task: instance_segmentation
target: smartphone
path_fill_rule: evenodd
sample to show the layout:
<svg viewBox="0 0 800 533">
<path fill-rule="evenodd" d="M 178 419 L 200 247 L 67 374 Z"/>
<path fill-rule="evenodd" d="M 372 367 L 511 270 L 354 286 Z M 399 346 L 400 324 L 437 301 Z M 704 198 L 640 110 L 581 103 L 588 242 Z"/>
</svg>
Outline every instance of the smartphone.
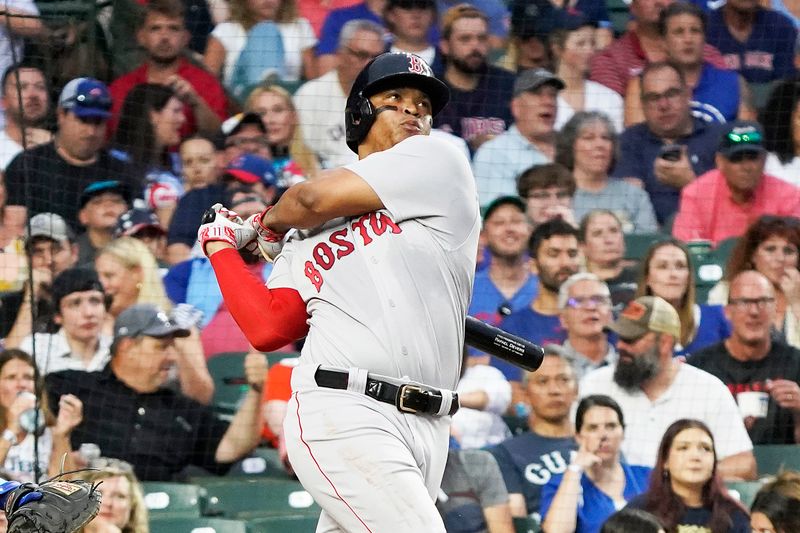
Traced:
<svg viewBox="0 0 800 533">
<path fill-rule="evenodd" d="M 671 144 L 662 146 L 659 153 L 659 157 L 665 160 L 674 162 L 680 160 L 682 152 L 682 148 L 681 145 Z"/>
</svg>

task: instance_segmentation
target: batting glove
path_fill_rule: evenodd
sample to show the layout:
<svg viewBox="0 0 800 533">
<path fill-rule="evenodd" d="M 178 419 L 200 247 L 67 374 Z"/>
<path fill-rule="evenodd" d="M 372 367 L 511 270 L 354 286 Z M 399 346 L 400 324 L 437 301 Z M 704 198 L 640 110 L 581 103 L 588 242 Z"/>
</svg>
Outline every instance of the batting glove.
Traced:
<svg viewBox="0 0 800 533">
<path fill-rule="evenodd" d="M 236 249 L 240 249 L 255 241 L 256 237 L 255 231 L 249 226 L 243 223 L 242 219 L 234 212 L 217 203 L 212 208 L 214 217 L 210 222 L 206 222 L 201 225 L 198 231 L 198 240 L 204 252 L 208 255 L 206 251 L 206 244 L 215 241 L 228 243 Z"/>
<path fill-rule="evenodd" d="M 263 218 L 272 207 L 270 206 L 260 213 L 250 216 L 245 222 L 245 226 L 251 228 L 255 232 L 256 240 L 246 246 L 248 250 L 257 255 L 263 255 L 267 260 L 272 261 L 279 255 L 282 249 L 284 241 L 285 233 L 278 233 L 265 226 L 262 222 Z"/>
</svg>

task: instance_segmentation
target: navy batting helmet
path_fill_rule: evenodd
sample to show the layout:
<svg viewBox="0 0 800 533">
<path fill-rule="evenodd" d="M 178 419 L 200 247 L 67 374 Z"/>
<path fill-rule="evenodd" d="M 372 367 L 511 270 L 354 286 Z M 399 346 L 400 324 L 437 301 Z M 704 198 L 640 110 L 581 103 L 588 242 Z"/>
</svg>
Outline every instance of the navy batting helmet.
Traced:
<svg viewBox="0 0 800 533">
<path fill-rule="evenodd" d="M 359 74 L 354 83 L 347 100 L 345 114 L 346 139 L 348 147 L 354 152 L 358 154 L 358 145 L 363 141 L 375 120 L 376 112 L 369 99 L 370 96 L 391 88 L 410 87 L 418 89 L 426 94 L 431 101 L 433 117 L 442 110 L 449 100 L 450 92 L 445 83 L 435 77 L 429 65 L 416 55 L 408 53 L 384 53 L 371 60 Z"/>
</svg>

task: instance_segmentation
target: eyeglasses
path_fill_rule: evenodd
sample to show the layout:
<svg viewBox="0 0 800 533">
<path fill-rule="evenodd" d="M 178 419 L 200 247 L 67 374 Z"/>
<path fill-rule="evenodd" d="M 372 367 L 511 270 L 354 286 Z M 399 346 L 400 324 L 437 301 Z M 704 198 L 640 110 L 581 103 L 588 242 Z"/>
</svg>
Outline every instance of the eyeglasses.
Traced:
<svg viewBox="0 0 800 533">
<path fill-rule="evenodd" d="M 551 199 L 562 200 L 569 199 L 572 195 L 566 190 L 551 191 L 543 190 L 538 190 L 529 193 L 527 197 L 528 199 L 543 200 Z"/>
<path fill-rule="evenodd" d="M 756 151 L 751 151 L 742 151 L 732 154 L 727 158 L 729 162 L 736 163 L 740 163 L 744 161 L 755 161 L 762 157 L 762 152 Z"/>
<path fill-rule="evenodd" d="M 269 142 L 267 138 L 263 137 L 240 137 L 238 138 L 233 138 L 225 140 L 225 148 L 236 147 L 240 148 L 248 145 L 269 146 Z"/>
<path fill-rule="evenodd" d="M 360 50 L 355 50 L 347 46 L 342 47 L 351 55 L 360 61 L 368 61 L 376 57 L 376 55 L 368 51 Z"/>
<path fill-rule="evenodd" d="M 729 299 L 729 304 L 740 310 L 749 310 L 753 305 L 758 310 L 762 310 L 775 302 L 775 297 L 747 298 L 741 297 L 743 298 L 735 298 Z"/>
<path fill-rule="evenodd" d="M 683 89 L 678 87 L 675 87 L 668 89 L 662 93 L 645 93 L 641 95 L 641 99 L 643 103 L 647 105 L 651 105 L 656 103 L 663 99 L 671 100 L 675 99 L 683 94 Z"/>
<path fill-rule="evenodd" d="M 585 297 L 574 297 L 567 299 L 566 306 L 573 309 L 581 308 L 585 309 L 589 308 L 590 309 L 596 308 L 602 306 L 608 306 L 612 303 L 610 297 L 606 295 L 593 295 Z"/>
</svg>

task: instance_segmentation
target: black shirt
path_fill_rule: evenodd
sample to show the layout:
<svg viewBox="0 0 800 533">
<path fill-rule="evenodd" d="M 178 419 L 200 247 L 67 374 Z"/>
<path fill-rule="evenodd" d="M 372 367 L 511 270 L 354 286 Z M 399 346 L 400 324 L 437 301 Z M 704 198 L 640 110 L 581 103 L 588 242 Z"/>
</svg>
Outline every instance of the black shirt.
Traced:
<svg viewBox="0 0 800 533">
<path fill-rule="evenodd" d="M 763 359 L 756 361 L 740 361 L 732 357 L 722 342 L 694 353 L 687 362 L 718 377 L 729 389 L 734 396 L 741 392 L 750 391 L 766 392 L 766 380 L 786 379 L 800 383 L 800 351 L 783 343 L 773 341 L 770 351 Z M 750 437 L 754 445 L 761 444 L 794 444 L 794 419 L 791 410 L 782 408 L 770 396 L 767 417 L 754 419 L 752 423 L 746 423 Z"/>
<path fill-rule="evenodd" d="M 704 533 L 713 533 L 707 526 L 711 518 L 711 510 L 707 508 L 697 508 L 687 507 L 686 511 L 680 519 L 676 527 L 673 531 L 681 532 Z M 732 524 L 726 533 L 750 533 L 751 531 L 749 518 L 744 511 L 737 509 L 730 516 Z M 649 511 L 645 505 L 646 494 L 642 494 L 628 502 L 627 507 Z"/>
<path fill-rule="evenodd" d="M 217 418 L 209 408 L 169 389 L 164 389 L 151 393 L 139 393 L 130 388 L 115 376 L 109 364 L 102 372 L 64 371 L 48 374 L 45 382 L 50 405 L 57 409 L 59 397 L 64 394 L 75 394 L 83 403 L 83 421 L 72 433 L 72 445 L 75 449 L 83 443 L 96 443 L 104 456 L 118 458 L 133 464 L 138 479 L 145 481 L 170 481 L 189 464 L 196 465 L 214 473 L 224 473 L 230 465 L 217 463 L 214 458 L 218 446 L 228 427 L 227 423 Z"/>
<path fill-rule="evenodd" d="M 75 166 L 68 163 L 57 153 L 54 143 L 50 142 L 22 152 L 9 163 L 5 173 L 8 198 L 7 205 L 19 205 L 27 207 L 29 217 L 44 212 L 53 212 L 60 215 L 76 230 L 79 226 L 77 215 L 80 207 L 79 202 L 81 194 L 87 185 L 97 181 L 118 180 L 129 184 L 134 197 L 139 196 L 141 187 L 131 166 L 123 160 L 113 157 L 103 149 L 94 163 L 86 166 Z M 25 187 L 27 173 L 29 189 L 27 197 Z"/>
<path fill-rule="evenodd" d="M 169 245 L 181 243 L 191 247 L 197 240 L 197 234 L 203 213 L 214 204 L 225 200 L 225 186 L 218 184 L 213 184 L 206 187 L 189 191 L 180 199 L 170 223 L 167 241 Z"/>
</svg>

